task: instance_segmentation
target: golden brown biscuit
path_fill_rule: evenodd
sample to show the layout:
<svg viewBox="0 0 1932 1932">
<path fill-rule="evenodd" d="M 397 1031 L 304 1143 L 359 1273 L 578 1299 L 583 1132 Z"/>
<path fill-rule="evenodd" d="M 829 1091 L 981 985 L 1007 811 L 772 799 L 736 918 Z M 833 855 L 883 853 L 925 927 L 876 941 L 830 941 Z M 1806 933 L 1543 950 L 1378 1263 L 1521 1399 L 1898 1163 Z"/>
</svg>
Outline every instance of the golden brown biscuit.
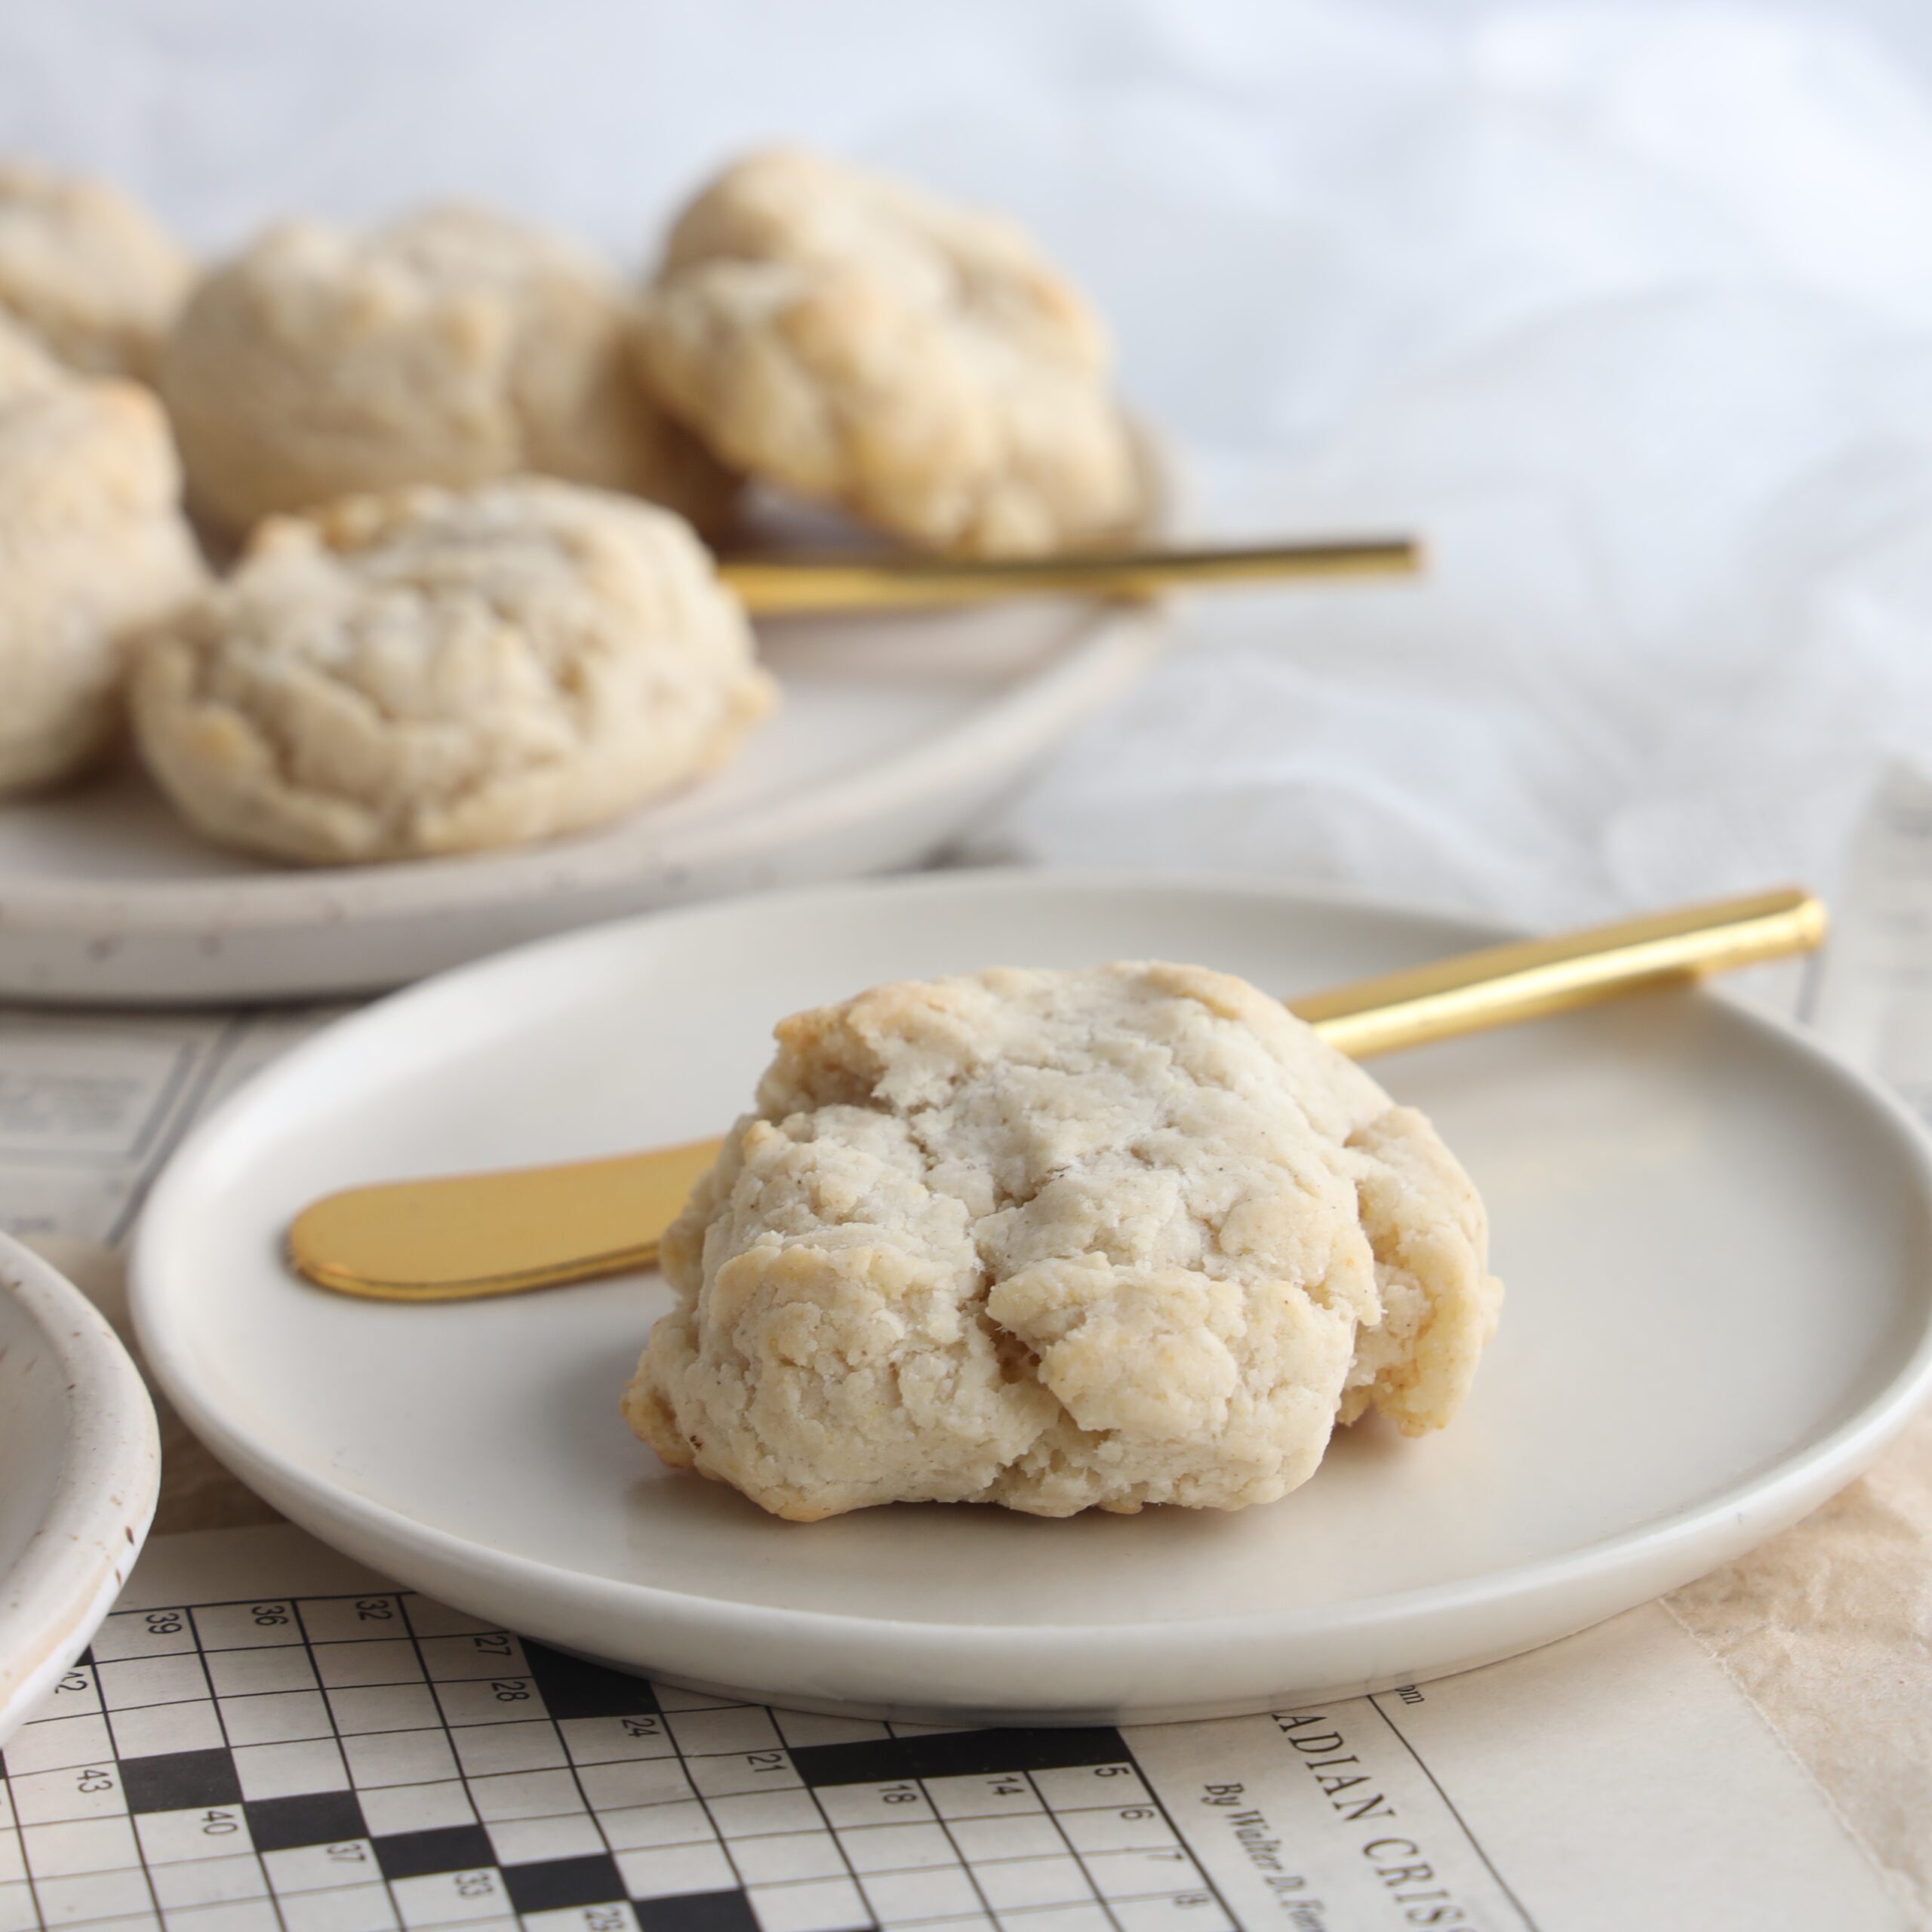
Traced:
<svg viewBox="0 0 1932 1932">
<path fill-rule="evenodd" d="M 556 238 L 481 209 L 432 208 L 364 235 L 306 221 L 272 228 L 198 286 L 164 350 L 160 374 L 198 509 L 230 531 L 244 531 L 263 515 L 302 510 L 344 495 L 427 484 L 457 488 L 514 473 L 537 472 L 650 497 L 709 529 L 728 513 L 733 479 L 645 393 L 627 355 L 625 298 L 614 281 L 591 258 Z"/>
<path fill-rule="evenodd" d="M 438 855 L 537 840 L 607 820 L 726 761 L 775 701 L 775 687 L 755 663 L 749 626 L 688 527 L 672 513 L 612 494 L 528 477 L 452 492 L 429 488 L 346 500 L 307 517 L 265 522 L 231 578 L 148 641 L 137 663 L 131 694 L 137 742 L 157 780 L 192 824 L 220 842 L 290 860 L 340 863 Z"/>
<path fill-rule="evenodd" d="M 1017 228 L 843 163 L 807 152 L 780 150 L 740 162 L 701 193 L 676 223 L 656 280 L 641 300 L 636 337 L 641 364 L 662 398 L 728 463 L 929 548 L 991 555 L 1042 552 L 1120 539 L 1143 521 L 1146 509 L 1131 435 L 1110 391 L 1106 334 L 1087 302 Z"/>
<path fill-rule="evenodd" d="M 55 783 L 86 768 L 115 739 L 122 715 L 122 690 L 130 638 L 192 596 L 203 580 L 202 565 L 179 506 L 180 475 L 162 408 L 149 392 L 132 382 L 78 379 L 53 363 L 16 331 L 0 324 L 0 794 Z"/>
<path fill-rule="evenodd" d="M 886 986 L 786 1021 L 756 1100 L 661 1247 L 678 1306 L 657 1324 L 624 1404 L 632 1427 L 667 1460 L 733 1484 L 767 1509 L 801 1521 L 892 1500 L 988 1501 L 1044 1516 L 1163 1503 L 1230 1509 L 1279 1497 L 1314 1472 L 1334 1426 L 1374 1407 L 1411 1435 L 1444 1426 L 1459 1409 L 1496 1321 L 1502 1290 L 1487 1272 L 1486 1217 L 1474 1188 L 1429 1126 L 1277 1003 L 1241 980 L 1192 967 L 1127 963 L 1072 972 L 1006 971 Z"/>
<path fill-rule="evenodd" d="M 157 348 L 186 295 L 193 272 L 189 256 L 143 208 L 104 183 L 14 160 L 0 162 L 0 312 L 30 332 L 55 358 L 85 373 L 152 377 Z"/>
</svg>

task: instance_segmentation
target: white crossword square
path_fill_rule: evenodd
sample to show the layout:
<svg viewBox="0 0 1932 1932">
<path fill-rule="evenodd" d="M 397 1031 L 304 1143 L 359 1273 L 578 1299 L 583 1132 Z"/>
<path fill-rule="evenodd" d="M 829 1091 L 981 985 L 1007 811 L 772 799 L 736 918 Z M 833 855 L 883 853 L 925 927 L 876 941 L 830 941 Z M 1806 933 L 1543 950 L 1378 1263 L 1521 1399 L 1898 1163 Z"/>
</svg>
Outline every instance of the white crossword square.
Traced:
<svg viewBox="0 0 1932 1932">
<path fill-rule="evenodd" d="M 215 1693 L 223 1697 L 312 1689 L 317 1680 L 306 1651 L 298 1647 L 216 1651 L 205 1660 Z"/>
<path fill-rule="evenodd" d="M 836 1841 L 829 1832 L 822 1830 L 814 1832 L 760 1836 L 740 1841 L 728 1840 L 733 1862 L 746 1884 L 848 1875 L 848 1868 Z"/>
<path fill-rule="evenodd" d="M 549 1816 L 584 1810 L 585 1798 L 568 1770 L 553 1770 L 502 1774 L 472 1780 L 469 1788 L 479 1817 L 485 1821 Z"/>
<path fill-rule="evenodd" d="M 209 1697 L 211 1690 L 199 1657 L 189 1653 L 103 1663 L 97 1668 L 103 1700 L 109 1711 Z"/>
<path fill-rule="evenodd" d="M 486 1828 L 499 1863 L 503 1866 L 601 1854 L 607 1847 L 596 1823 L 589 1814 L 580 1811 L 555 1816 L 501 1820 L 491 1823 Z"/>
<path fill-rule="evenodd" d="M 465 1775 L 474 1777 L 494 1773 L 561 1767 L 567 1761 L 554 1727 L 546 1720 L 469 1726 L 454 1733 L 453 1740 Z"/>
<path fill-rule="evenodd" d="M 435 1697 L 444 1721 L 454 1726 L 537 1717 L 543 1714 L 543 1706 L 531 1679 L 506 1675 L 438 1683 Z"/>
<path fill-rule="evenodd" d="M 301 1644 L 303 1633 L 292 1604 L 286 1601 L 196 1607 L 192 1615 L 203 1647 L 205 1651 Z"/>
<path fill-rule="evenodd" d="M 502 1632 L 488 1632 L 425 1640 L 420 1644 L 421 1656 L 431 1678 L 440 1683 L 475 1678 L 528 1677 L 529 1669 L 519 1640 Z"/>
<path fill-rule="evenodd" d="M 783 1743 L 768 1711 L 753 1706 L 681 1713 L 669 1716 L 666 1721 L 680 1749 L 686 1756 L 771 1751 L 780 1748 Z"/>
<path fill-rule="evenodd" d="M 319 1691 L 306 1690 L 232 1698 L 223 1701 L 221 1714 L 231 1743 L 239 1746 L 289 1743 L 331 1737 L 334 1733 L 328 1709 Z"/>
<path fill-rule="evenodd" d="M 359 1789 L 358 1797 L 364 1817 L 372 1834 L 389 1835 L 413 1831 L 442 1829 L 473 1823 L 477 1814 L 463 1783 L 453 1780 L 422 1784 Z"/>
<path fill-rule="evenodd" d="M 344 1740 L 343 1747 L 355 1784 L 359 1786 L 431 1782 L 454 1778 L 458 1769 L 448 1739 L 441 1730 L 426 1729 L 351 1737 Z"/>
<path fill-rule="evenodd" d="M 20 1834 L 30 1875 L 36 1881 L 140 1863 L 140 1854 L 131 1820 L 125 1815 L 26 1826 Z"/>
<path fill-rule="evenodd" d="M 492 1869 L 481 1869 L 396 1880 L 391 1887 L 404 1925 L 411 1928 L 465 1922 L 501 1916 L 511 1909 L 502 1877 Z"/>
<path fill-rule="evenodd" d="M 388 1888 L 380 1883 L 282 1897 L 278 1902 L 287 1932 L 392 1932 L 398 1922 Z"/>
<path fill-rule="evenodd" d="M 100 1715 L 92 1715 L 30 1722 L 6 1746 L 6 1762 L 16 1783 L 23 1774 L 63 1767 L 83 1767 L 98 1760 L 112 1760 L 113 1751 L 106 1721 Z"/>
<path fill-rule="evenodd" d="M 1072 1847 L 1080 1854 L 1170 1847 L 1179 1842 L 1164 1817 L 1154 1806 L 1131 1806 L 1118 1810 L 1084 1810 L 1062 1814 L 1060 1822 Z"/>
<path fill-rule="evenodd" d="M 854 1870 L 862 1874 L 909 1870 L 957 1864 L 959 1855 L 943 1829 L 936 1823 L 919 1823 L 902 1825 L 868 1826 L 841 1831 L 840 1839 Z"/>
<path fill-rule="evenodd" d="M 323 1684 L 331 1688 L 421 1682 L 424 1673 L 413 1642 L 399 1638 L 381 1640 L 318 1644 L 313 1653 L 315 1669 Z"/>
<path fill-rule="evenodd" d="M 1058 1856 L 983 1863 L 974 1868 L 989 1906 L 996 1913 L 1029 1907 L 1091 1900 L 1094 1895 L 1076 1859 L 1064 1852 Z"/>
<path fill-rule="evenodd" d="M 297 1607 L 303 1627 L 311 1644 L 318 1647 L 345 1641 L 365 1639 L 407 1639 L 410 1630 L 400 1598 L 393 1595 L 373 1594 L 362 1597 L 299 1600 Z"/>
<path fill-rule="evenodd" d="M 881 1921 L 946 1918 L 983 1911 L 982 1900 L 967 1872 L 956 1863 L 948 1868 L 866 1875 L 861 1882 L 873 1915 Z"/>
<path fill-rule="evenodd" d="M 698 1842 L 715 1843 L 715 1834 L 704 1806 L 694 1801 L 628 1807 L 601 1812 L 598 1820 L 612 1849 L 620 1851 Z"/>
<path fill-rule="evenodd" d="M 660 1718 L 647 1715 L 633 1716 L 564 1719 L 558 1725 L 572 1761 L 583 1764 L 624 1760 L 672 1757 L 675 1749 Z"/>
<path fill-rule="evenodd" d="M 691 1785 L 681 1767 L 672 1761 L 657 1760 L 580 1767 L 576 1775 L 586 1798 L 595 1808 L 617 1807 L 681 1799 L 691 1795 Z"/>
<path fill-rule="evenodd" d="M 714 1842 L 625 1851 L 617 1854 L 616 1862 L 629 1897 L 647 1900 L 685 1894 L 735 1888 L 737 1882 L 734 1872 L 721 1848 Z"/>
<path fill-rule="evenodd" d="M 826 1821 L 810 1791 L 801 1789 L 749 1792 L 740 1795 L 722 1797 L 712 1801 L 712 1813 L 719 1830 L 730 1840 L 769 1833 L 786 1833 L 810 1830 L 823 1831 Z"/>
<path fill-rule="evenodd" d="M 0 1882 L 0 1932 L 39 1932 L 41 1921 L 31 1887 L 23 1881 Z"/>
<path fill-rule="evenodd" d="M 1090 1854 L 1083 1862 L 1094 1887 L 1103 1899 L 1118 1900 L 1201 1890 L 1205 1886 L 1199 1870 L 1188 1853 L 1177 1846 L 1166 1848 L 1123 1850 Z"/>
<path fill-rule="evenodd" d="M 12 1796 L 20 1826 L 25 1827 L 70 1820 L 125 1814 L 126 1804 L 118 1770 L 109 1756 L 94 1763 L 11 1777 Z M 8 1746 L 8 1764 L 14 1765 L 13 1746 Z"/>
<path fill-rule="evenodd" d="M 269 1887 L 260 1862 L 252 1853 L 234 1856 L 208 1858 L 159 1866 L 151 1871 L 150 1878 L 157 1903 L 168 1915 L 179 1909 L 266 1897 Z"/>
<path fill-rule="evenodd" d="M 274 1903 L 266 1898 L 217 1903 L 177 1910 L 165 1910 L 164 1917 L 168 1932 L 281 1932 L 281 1924 Z"/>
<path fill-rule="evenodd" d="M 968 1860 L 1057 1855 L 1065 1852 L 1068 1846 L 1054 1819 L 1044 1813 L 1001 1818 L 955 1820 L 949 1828 L 961 1852 Z"/>
<path fill-rule="evenodd" d="M 935 1815 L 932 1807 L 915 1785 L 895 1783 L 820 1786 L 815 1794 L 828 1820 L 838 1829 L 931 1821 Z"/>
<path fill-rule="evenodd" d="M 111 1720 L 115 1745 L 123 1759 L 166 1753 L 222 1748 L 227 1741 L 214 1703 L 207 1700 L 149 1706 L 115 1712 Z"/>
<path fill-rule="evenodd" d="M 103 1620 L 88 1647 L 97 1666 L 127 1658 L 195 1651 L 195 1643 L 186 1609 L 115 1612 Z"/>
<path fill-rule="evenodd" d="M 217 1856 L 225 1844 L 229 1850 L 248 1845 L 241 1807 L 232 1806 L 178 1809 L 140 1814 L 134 1820 L 143 1859 L 151 1866 Z"/>
<path fill-rule="evenodd" d="M 849 1877 L 801 1884 L 758 1887 L 747 1893 L 762 1932 L 839 1932 L 869 1923 L 869 1913 L 857 1886 Z"/>
<path fill-rule="evenodd" d="M 1133 1767 L 1118 1764 L 1099 1766 L 1056 1768 L 1033 1774 L 1033 1781 L 1048 1805 L 1055 1810 L 1101 1807 L 1110 1808 L 1152 1804 L 1152 1798 Z"/>
<path fill-rule="evenodd" d="M 346 1789 L 349 1782 L 340 1749 L 332 1739 L 237 1748 L 231 1753 L 245 1798 L 250 1801 Z"/>
<path fill-rule="evenodd" d="M 86 1877 L 48 1879 L 38 1882 L 33 1889 L 42 1915 L 48 1927 L 64 1927 L 85 1921 L 152 1912 L 152 1901 L 146 1873 L 138 1867 L 88 1874 Z"/>
<path fill-rule="evenodd" d="M 436 1706 L 426 1685 L 417 1683 L 371 1687 L 331 1688 L 328 1693 L 328 1703 L 337 1728 L 343 1736 L 438 1727 L 440 1721 Z"/>
</svg>

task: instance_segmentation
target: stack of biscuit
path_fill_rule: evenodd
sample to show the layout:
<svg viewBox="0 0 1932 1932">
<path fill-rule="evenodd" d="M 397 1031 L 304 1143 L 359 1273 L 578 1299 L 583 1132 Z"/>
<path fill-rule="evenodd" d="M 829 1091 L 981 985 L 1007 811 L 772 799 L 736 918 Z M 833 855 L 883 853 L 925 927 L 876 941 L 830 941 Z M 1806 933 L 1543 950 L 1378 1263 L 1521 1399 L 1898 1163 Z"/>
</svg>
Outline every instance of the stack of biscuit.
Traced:
<svg viewBox="0 0 1932 1932">
<path fill-rule="evenodd" d="M 902 543 L 961 555 L 1025 555 L 1118 540 L 1143 520 L 1140 475 L 1097 315 L 1025 235 L 1009 225 L 828 158 L 780 150 L 740 161 L 703 189 L 674 223 L 654 278 L 635 292 L 571 244 L 490 211 L 437 207 L 361 233 L 311 221 L 281 223 L 197 279 L 183 250 L 112 189 L 24 166 L 0 166 L 0 793 L 66 780 L 100 761 L 126 718 L 162 792 L 208 838 L 284 860 L 341 863 L 430 857 L 542 839 L 605 821 L 727 761 L 777 700 L 741 612 L 718 581 L 703 541 L 724 531 L 747 480 L 833 508 Z M 208 581 L 183 505 L 211 550 L 236 558 L 225 580 Z"/>
</svg>

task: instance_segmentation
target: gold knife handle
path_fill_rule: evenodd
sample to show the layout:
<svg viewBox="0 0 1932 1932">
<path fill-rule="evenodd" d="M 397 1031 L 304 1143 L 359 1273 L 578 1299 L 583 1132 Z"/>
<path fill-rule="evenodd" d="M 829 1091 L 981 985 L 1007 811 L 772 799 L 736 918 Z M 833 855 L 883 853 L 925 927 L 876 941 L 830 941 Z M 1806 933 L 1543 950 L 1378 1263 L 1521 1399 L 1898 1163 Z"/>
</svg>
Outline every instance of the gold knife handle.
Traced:
<svg viewBox="0 0 1932 1932">
<path fill-rule="evenodd" d="M 1582 1008 L 1628 994 L 1814 950 L 1826 937 L 1827 915 L 1823 902 L 1803 889 L 1789 888 L 1732 900 L 1694 906 L 1547 939 L 1510 942 L 1291 1001 L 1291 1010 L 1317 1027 L 1327 1041 L 1352 1057 L 1364 1057 Z"/>
<path fill-rule="evenodd" d="M 1422 546 L 1412 537 L 1378 537 L 1257 546 L 1130 551 L 1015 559 L 966 559 L 926 557 L 746 558 L 721 560 L 718 576 L 753 615 L 959 605 L 1054 594 L 1142 599 L 1168 591 L 1232 585 L 1416 574 L 1423 565 Z"/>
<path fill-rule="evenodd" d="M 721 1145 L 713 1140 L 588 1161 L 359 1187 L 325 1198 L 300 1212 L 288 1232 L 288 1254 L 295 1268 L 321 1285 L 350 1294 L 405 1302 L 468 1298 L 553 1286 L 651 1266 L 660 1237 Z M 1360 1058 L 1586 1006 L 1632 992 L 1814 949 L 1826 936 L 1826 910 L 1812 894 L 1792 889 L 1620 922 L 1554 939 L 1512 942 L 1295 1000 L 1290 1007 L 1341 1051 Z"/>
</svg>

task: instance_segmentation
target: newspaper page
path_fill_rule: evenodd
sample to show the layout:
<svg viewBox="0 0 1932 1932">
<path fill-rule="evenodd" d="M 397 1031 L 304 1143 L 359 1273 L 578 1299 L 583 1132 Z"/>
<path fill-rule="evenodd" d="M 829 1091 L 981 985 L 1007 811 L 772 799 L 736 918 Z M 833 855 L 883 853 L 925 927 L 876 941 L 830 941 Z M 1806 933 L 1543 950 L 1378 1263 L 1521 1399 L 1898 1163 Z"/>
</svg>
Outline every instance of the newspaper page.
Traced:
<svg viewBox="0 0 1932 1932">
<path fill-rule="evenodd" d="M 1485 1932 L 1894 1927 L 1912 1922 L 1812 1781 L 1716 1663 L 1657 1603 L 1509 1663 L 1372 1697 L 1211 1723 L 970 1732 L 794 1714 L 652 1684 L 476 1623 L 279 1527 L 155 1537 L 94 1646 L 0 1761 L 0 1932 L 102 1927 L 128 1932 L 406 1932 L 443 1925 L 576 1932 L 834 1932 L 861 1927 L 1091 1932 L 1367 1932 L 1414 1927 Z M 0 1223 L 26 1235 L 117 1245 L 172 1146 L 212 1104 L 337 1010 L 207 1015 L 0 1011 Z M 1758 981 L 1755 995 L 1796 1008 L 1932 1109 L 1932 786 L 1901 777 L 1874 808 L 1828 964 Z"/>
</svg>

